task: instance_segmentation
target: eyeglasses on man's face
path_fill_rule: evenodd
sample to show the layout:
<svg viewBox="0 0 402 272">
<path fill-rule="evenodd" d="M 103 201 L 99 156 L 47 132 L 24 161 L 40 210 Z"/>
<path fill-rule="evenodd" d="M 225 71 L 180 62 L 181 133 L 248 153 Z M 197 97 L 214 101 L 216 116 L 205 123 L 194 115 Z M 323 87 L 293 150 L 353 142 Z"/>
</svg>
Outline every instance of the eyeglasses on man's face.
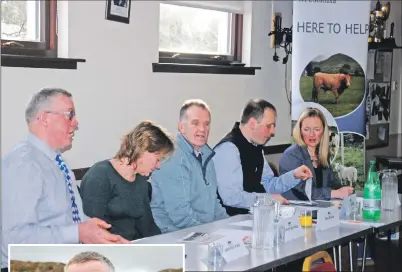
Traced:
<svg viewBox="0 0 402 272">
<path fill-rule="evenodd" d="M 71 110 L 73 111 L 65 111 L 67 112 L 61 111 L 53 111 L 47 110 L 49 111 L 44 111 L 48 113 L 59 114 L 64 115 L 66 119 L 72 121 L 73 119 L 76 115 L 75 111 Z"/>
</svg>

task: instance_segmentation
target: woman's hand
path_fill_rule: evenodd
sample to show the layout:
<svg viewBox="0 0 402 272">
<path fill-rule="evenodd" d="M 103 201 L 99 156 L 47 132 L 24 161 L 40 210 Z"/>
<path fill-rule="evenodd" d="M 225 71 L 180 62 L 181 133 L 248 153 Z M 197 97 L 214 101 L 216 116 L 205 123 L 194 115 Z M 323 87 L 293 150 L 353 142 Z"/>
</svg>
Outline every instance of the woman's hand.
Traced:
<svg viewBox="0 0 402 272">
<path fill-rule="evenodd" d="M 347 197 L 353 193 L 354 189 L 355 188 L 348 186 L 344 186 L 346 187 L 341 187 L 340 189 L 334 190 L 331 191 L 331 198 L 338 198 L 343 199 Z"/>
</svg>

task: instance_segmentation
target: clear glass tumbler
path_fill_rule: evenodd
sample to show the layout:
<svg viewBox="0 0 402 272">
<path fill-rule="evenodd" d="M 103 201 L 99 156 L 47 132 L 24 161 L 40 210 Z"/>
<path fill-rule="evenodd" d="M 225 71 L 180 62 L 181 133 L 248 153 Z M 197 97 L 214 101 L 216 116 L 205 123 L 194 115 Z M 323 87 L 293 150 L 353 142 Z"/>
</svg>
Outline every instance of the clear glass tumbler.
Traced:
<svg viewBox="0 0 402 272">
<path fill-rule="evenodd" d="M 382 197 L 381 201 L 382 201 L 381 205 L 383 210 L 393 210 L 396 208 L 398 201 L 398 186 L 397 171 L 393 169 L 386 169 L 382 171 L 381 187 L 382 191 Z"/>
<path fill-rule="evenodd" d="M 252 240 L 252 247 L 259 249 L 266 249 L 274 247 L 275 233 L 275 217 L 276 219 L 275 208 L 276 202 L 268 195 L 261 196 L 261 194 L 253 207 L 253 211 Z"/>
</svg>

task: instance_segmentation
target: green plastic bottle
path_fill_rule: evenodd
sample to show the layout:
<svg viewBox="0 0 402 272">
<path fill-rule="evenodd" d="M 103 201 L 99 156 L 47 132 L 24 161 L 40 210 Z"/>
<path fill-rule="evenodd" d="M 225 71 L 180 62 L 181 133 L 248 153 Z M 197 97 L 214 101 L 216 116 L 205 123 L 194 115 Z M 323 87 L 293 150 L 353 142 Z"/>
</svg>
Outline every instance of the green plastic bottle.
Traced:
<svg viewBox="0 0 402 272">
<path fill-rule="evenodd" d="M 370 168 L 368 174 L 367 179 L 364 186 L 363 195 L 363 220 L 372 220 L 376 221 L 380 219 L 381 215 L 381 194 L 382 196 L 381 188 L 380 179 L 375 167 L 375 161 L 370 161 Z"/>
</svg>

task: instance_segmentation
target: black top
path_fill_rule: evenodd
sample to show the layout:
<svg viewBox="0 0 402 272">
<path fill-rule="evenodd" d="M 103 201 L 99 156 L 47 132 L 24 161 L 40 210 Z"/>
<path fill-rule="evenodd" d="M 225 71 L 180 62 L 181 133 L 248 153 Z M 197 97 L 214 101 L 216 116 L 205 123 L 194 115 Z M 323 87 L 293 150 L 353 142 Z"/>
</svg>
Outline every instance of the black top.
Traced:
<svg viewBox="0 0 402 272">
<path fill-rule="evenodd" d="M 261 182 L 262 175 L 264 163 L 263 153 L 263 147 L 260 145 L 255 145 L 248 141 L 243 135 L 239 127 L 239 122 L 236 122 L 231 132 L 226 135 L 215 147 L 225 142 L 231 142 L 237 147 L 239 151 L 242 168 L 243 178 L 243 190 L 247 192 L 265 193 L 266 192 Z M 247 209 L 230 207 L 223 205 L 230 216 L 240 214 L 246 214 L 250 211 Z"/>
<path fill-rule="evenodd" d="M 314 169 L 316 177 L 316 188 L 322 188 L 323 186 L 323 170 L 321 165 L 319 165 L 315 168 Z"/>
<path fill-rule="evenodd" d="M 155 235 L 161 233 L 154 221 L 150 206 L 149 188 L 150 184 L 145 176 L 137 175 L 134 182 L 130 182 L 124 179 L 115 169 L 108 159 L 97 163 L 90 168 L 84 176 L 81 183 L 81 193 L 84 213 L 90 217 L 97 217 L 111 224 L 110 232 L 121 236 L 128 240 L 132 240 Z"/>
</svg>

